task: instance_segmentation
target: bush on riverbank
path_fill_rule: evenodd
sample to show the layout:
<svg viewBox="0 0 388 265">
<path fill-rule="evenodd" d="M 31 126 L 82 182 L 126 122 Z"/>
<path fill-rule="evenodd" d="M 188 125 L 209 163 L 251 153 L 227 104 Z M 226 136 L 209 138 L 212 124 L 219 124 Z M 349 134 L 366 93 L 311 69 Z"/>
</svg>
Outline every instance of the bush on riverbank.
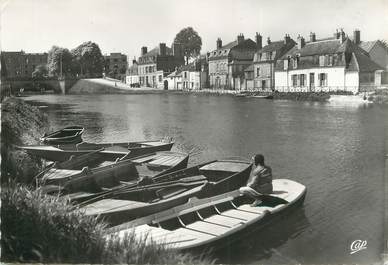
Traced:
<svg viewBox="0 0 388 265">
<path fill-rule="evenodd" d="M 1 113 L 1 151 L 2 161 L 1 165 L 2 183 L 8 181 L 9 176 L 13 176 L 17 181 L 25 183 L 30 183 L 33 177 L 42 169 L 41 160 L 27 155 L 22 151 L 15 149 L 15 145 L 37 144 L 39 142 L 39 138 L 47 131 L 48 125 L 47 117 L 36 107 L 29 105 L 20 99 L 11 97 L 6 99 L 2 102 Z"/>
<path fill-rule="evenodd" d="M 388 89 L 383 89 L 385 90 L 379 90 L 374 93 L 368 97 L 369 102 L 370 101 L 374 101 L 372 102 L 380 104 L 388 105 Z"/>
<path fill-rule="evenodd" d="M 330 96 L 330 94 L 329 93 L 321 92 L 276 92 L 274 93 L 273 94 L 273 99 L 285 99 L 301 101 L 325 101 L 329 100 Z"/>
<path fill-rule="evenodd" d="M 104 237 L 104 224 L 93 217 L 85 215 L 81 212 L 72 211 L 72 205 L 62 198 L 42 195 L 38 190 L 33 191 L 19 184 L 11 184 L 1 192 L 2 203 L 1 208 L 2 213 L 1 234 L 2 261 L 11 262 L 41 262 L 46 263 L 50 262 L 71 263 L 126 263 L 130 264 L 141 263 L 182 264 L 205 263 L 206 261 L 195 259 L 188 255 L 183 255 L 167 249 L 161 245 L 153 244 L 146 244 L 145 241 L 140 241 L 130 234 L 123 241 L 116 238 L 106 241 Z"/>
</svg>

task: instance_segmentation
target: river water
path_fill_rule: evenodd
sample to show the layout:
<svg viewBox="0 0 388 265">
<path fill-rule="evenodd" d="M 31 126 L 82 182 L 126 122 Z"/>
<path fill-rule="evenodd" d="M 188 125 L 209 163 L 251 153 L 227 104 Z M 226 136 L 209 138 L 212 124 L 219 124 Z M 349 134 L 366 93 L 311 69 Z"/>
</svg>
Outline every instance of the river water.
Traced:
<svg viewBox="0 0 388 265">
<path fill-rule="evenodd" d="M 151 95 L 57 95 L 31 96 L 24 99 L 41 106 L 48 115 L 53 130 L 76 123 L 85 127 L 84 140 L 96 142 L 129 141 L 160 138 L 167 135 L 173 137 L 176 143 L 173 149 L 196 153 L 190 160 L 190 165 L 211 159 L 235 156 L 250 158 L 254 153 L 263 153 L 274 174 L 274 178 L 289 178 L 307 186 L 307 196 L 303 207 L 264 230 L 258 231 L 215 254 L 214 258 L 223 263 L 277 264 L 304 263 L 377 263 L 383 250 L 384 212 L 384 170 L 386 109 L 375 105 L 300 102 L 280 100 L 276 101 L 250 98 L 240 98 L 229 96 L 215 96 L 163 94 Z M 367 240 L 367 248 L 354 254 L 350 254 L 350 245 L 356 239 Z"/>
</svg>

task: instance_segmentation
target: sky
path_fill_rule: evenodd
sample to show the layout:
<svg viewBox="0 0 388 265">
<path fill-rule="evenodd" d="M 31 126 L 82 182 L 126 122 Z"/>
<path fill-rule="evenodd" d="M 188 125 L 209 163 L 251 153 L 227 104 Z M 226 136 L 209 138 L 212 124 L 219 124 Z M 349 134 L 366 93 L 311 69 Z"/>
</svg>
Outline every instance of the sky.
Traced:
<svg viewBox="0 0 388 265">
<path fill-rule="evenodd" d="M 298 34 L 308 39 L 310 32 L 315 32 L 318 39 L 332 36 L 337 28 L 342 28 L 351 37 L 355 28 L 361 30 L 361 40 L 388 39 L 388 0 L 221 0 L 80 0 L 0 0 L 1 5 L 0 30 L 0 44 L 3 51 L 46 52 L 54 45 L 72 49 L 86 41 L 97 42 L 103 53 L 120 52 L 128 55 L 130 59 L 139 56 L 141 47 L 146 45 L 149 50 L 163 42 L 170 46 L 176 34 L 183 28 L 191 26 L 198 32 L 202 39 L 202 53 L 216 49 L 216 40 L 219 36 L 225 44 L 236 39 L 238 33 L 243 33 L 245 37 L 253 39 L 256 32 L 261 33 L 264 42 L 269 36 L 273 41 L 282 39 L 286 33 L 296 40 Z"/>
</svg>

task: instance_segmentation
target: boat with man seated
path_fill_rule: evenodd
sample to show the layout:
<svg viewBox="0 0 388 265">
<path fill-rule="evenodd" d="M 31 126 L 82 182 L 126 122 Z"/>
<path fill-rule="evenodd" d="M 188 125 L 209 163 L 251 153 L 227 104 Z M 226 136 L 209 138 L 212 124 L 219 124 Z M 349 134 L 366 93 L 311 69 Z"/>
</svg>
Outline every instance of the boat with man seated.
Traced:
<svg viewBox="0 0 388 265">
<path fill-rule="evenodd" d="M 253 207 L 249 204 L 254 200 L 243 195 L 237 190 L 226 193 L 216 196 L 202 199 L 192 198 L 185 204 L 151 215 L 141 218 L 110 228 L 106 230 L 106 238 L 115 237 L 123 238 L 127 234 L 133 234 L 138 240 L 146 240 L 146 243 L 156 243 L 164 245 L 168 248 L 178 250 L 187 250 L 202 249 L 206 247 L 218 248 L 224 245 L 240 238 L 254 229 L 259 229 L 271 223 L 276 219 L 287 214 L 292 210 L 303 203 L 306 193 L 306 187 L 294 181 L 286 179 L 274 179 L 273 184 L 274 190 L 272 194 L 266 195 L 261 195 L 262 203 L 257 206 Z"/>
</svg>

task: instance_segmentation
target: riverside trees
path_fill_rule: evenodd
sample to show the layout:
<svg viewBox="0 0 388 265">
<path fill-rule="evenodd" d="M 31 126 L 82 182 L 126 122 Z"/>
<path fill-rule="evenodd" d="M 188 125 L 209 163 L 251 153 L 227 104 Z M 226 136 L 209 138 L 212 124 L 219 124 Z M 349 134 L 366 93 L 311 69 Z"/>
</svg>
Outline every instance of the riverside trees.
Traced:
<svg viewBox="0 0 388 265">
<path fill-rule="evenodd" d="M 48 61 L 47 66 L 49 75 L 58 77 L 73 76 L 94 77 L 101 76 L 103 71 L 104 63 L 104 58 L 98 45 L 93 42 L 89 41 L 83 43 L 70 51 L 68 49 L 56 46 L 53 46 L 50 50 L 48 54 Z"/>
</svg>

